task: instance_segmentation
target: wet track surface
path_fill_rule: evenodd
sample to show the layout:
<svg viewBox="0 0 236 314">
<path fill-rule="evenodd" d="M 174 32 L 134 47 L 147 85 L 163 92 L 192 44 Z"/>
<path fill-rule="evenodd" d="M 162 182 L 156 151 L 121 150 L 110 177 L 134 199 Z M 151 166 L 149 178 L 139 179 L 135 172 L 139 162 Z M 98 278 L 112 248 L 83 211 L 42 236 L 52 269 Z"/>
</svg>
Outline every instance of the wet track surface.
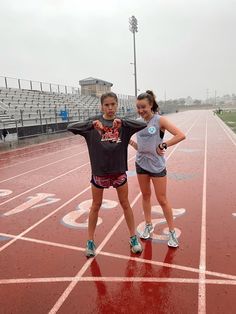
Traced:
<svg viewBox="0 0 236 314">
<path fill-rule="evenodd" d="M 187 136 L 186 140 L 167 150 L 168 196 L 174 209 L 175 221 L 181 246 L 177 249 L 171 249 L 167 247 L 165 232 L 167 226 L 153 193 L 152 197 L 154 232 L 152 240 L 142 241 L 144 251 L 138 257 L 131 253 L 128 242 L 128 230 L 114 189 L 105 190 L 104 196 L 105 200 L 99 214 L 100 219 L 96 231 L 97 257 L 87 260 L 84 255 L 84 248 L 87 237 L 87 224 L 88 212 L 91 200 L 90 179 L 90 167 L 86 145 L 81 137 L 76 136 L 0 153 L 0 313 L 85 313 L 210 313 L 235 313 L 236 305 L 236 270 L 235 266 L 236 254 L 236 197 L 235 193 L 236 171 L 236 136 L 210 111 L 189 111 L 168 116 Z M 141 228 L 144 219 L 138 182 L 134 171 L 135 151 L 129 147 L 129 197 L 134 213 L 137 229 Z"/>
</svg>

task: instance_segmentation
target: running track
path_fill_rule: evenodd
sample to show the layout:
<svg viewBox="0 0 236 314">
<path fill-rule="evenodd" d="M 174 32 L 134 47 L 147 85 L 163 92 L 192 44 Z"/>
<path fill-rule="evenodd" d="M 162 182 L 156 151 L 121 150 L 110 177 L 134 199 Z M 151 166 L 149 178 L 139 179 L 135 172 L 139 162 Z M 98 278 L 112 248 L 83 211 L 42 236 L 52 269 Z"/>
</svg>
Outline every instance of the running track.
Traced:
<svg viewBox="0 0 236 314">
<path fill-rule="evenodd" d="M 97 257 L 87 260 L 84 255 L 84 248 L 87 237 L 86 228 L 91 194 L 89 181 L 90 177 L 90 168 L 86 145 L 80 136 L 75 136 L 11 151 L 0 154 L 0 314 L 76 313 L 185 313 L 236 313 L 236 173 L 236 136 L 210 111 L 192 111 L 170 115 L 169 119 L 185 132 L 188 139 L 167 150 L 168 188 L 168 195 L 173 207 L 180 241 L 180 249 L 168 249 L 166 242 L 166 224 L 153 196 L 153 220 L 155 227 L 154 239 L 143 242 L 144 252 L 139 256 L 133 255 L 130 251 L 126 224 L 114 189 L 105 190 L 105 197 L 96 232 Z M 134 211 L 137 228 L 141 228 L 143 223 L 141 199 L 134 168 L 135 151 L 129 147 L 129 197 Z"/>
</svg>

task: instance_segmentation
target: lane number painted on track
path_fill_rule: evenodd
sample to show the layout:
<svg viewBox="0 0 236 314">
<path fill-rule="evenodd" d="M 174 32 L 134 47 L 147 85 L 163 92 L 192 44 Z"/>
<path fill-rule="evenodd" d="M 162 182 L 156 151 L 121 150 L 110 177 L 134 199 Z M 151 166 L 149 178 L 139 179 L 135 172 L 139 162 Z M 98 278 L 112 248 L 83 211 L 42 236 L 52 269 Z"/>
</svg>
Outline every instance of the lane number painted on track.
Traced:
<svg viewBox="0 0 236 314">
<path fill-rule="evenodd" d="M 10 190 L 4 189 L 0 189 L 0 197 L 2 197 L 12 194 L 12 191 Z"/>
<path fill-rule="evenodd" d="M 34 209 L 39 207 L 48 205 L 59 201 L 60 199 L 52 197 L 56 194 L 42 193 L 38 193 L 34 196 L 30 196 L 26 199 L 28 199 L 26 202 L 3 214 L 3 216 L 8 216 L 30 209 Z M 41 201 L 46 200 L 43 202 Z"/>
<path fill-rule="evenodd" d="M 92 203 L 92 202 L 91 198 L 81 203 L 77 206 L 76 210 L 70 212 L 63 217 L 61 221 L 62 224 L 69 228 L 74 228 L 83 229 L 88 227 L 88 216 L 90 207 Z M 115 201 L 104 199 L 102 203 L 101 210 L 108 210 L 117 207 L 118 203 Z M 101 217 L 98 217 L 97 226 L 101 224 L 103 220 L 102 219 Z M 81 217 L 84 216 L 82 222 L 78 222 L 78 220 L 82 220 Z"/>
<path fill-rule="evenodd" d="M 152 237 L 152 240 L 155 242 L 167 242 L 168 240 L 168 234 L 169 230 L 167 227 L 162 230 L 162 234 L 159 234 L 155 232 L 155 230 L 159 225 L 166 224 L 166 220 L 163 216 L 163 212 L 161 207 L 157 205 L 155 206 L 153 206 L 151 210 L 153 215 L 157 214 L 161 217 L 160 218 L 152 219 L 152 222 L 154 227 L 154 231 Z M 186 210 L 183 208 L 179 208 L 181 209 L 173 209 L 173 213 L 174 219 L 178 218 L 184 214 L 185 214 Z M 144 221 L 137 226 L 137 230 L 138 234 L 141 234 L 144 229 L 145 225 L 145 221 Z M 179 237 L 181 233 L 181 230 L 177 228 L 175 228 L 177 238 L 178 237 Z"/>
</svg>

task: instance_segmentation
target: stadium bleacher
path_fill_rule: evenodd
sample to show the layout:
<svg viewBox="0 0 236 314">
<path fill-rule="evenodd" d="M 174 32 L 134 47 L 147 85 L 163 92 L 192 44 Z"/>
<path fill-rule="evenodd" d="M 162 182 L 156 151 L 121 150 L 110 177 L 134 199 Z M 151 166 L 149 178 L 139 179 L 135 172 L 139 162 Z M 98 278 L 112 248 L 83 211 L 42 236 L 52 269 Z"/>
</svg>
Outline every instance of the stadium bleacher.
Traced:
<svg viewBox="0 0 236 314">
<path fill-rule="evenodd" d="M 78 121 L 86 119 L 90 116 L 94 116 L 100 112 L 100 97 L 80 95 L 79 93 L 60 93 L 45 91 L 33 90 L 16 88 L 0 87 L 0 128 L 11 128 L 41 125 L 47 125 L 64 122 Z M 134 103 L 134 97 L 123 95 L 119 97 L 119 110 L 118 114 L 121 116 L 127 116 L 135 112 Z"/>
</svg>

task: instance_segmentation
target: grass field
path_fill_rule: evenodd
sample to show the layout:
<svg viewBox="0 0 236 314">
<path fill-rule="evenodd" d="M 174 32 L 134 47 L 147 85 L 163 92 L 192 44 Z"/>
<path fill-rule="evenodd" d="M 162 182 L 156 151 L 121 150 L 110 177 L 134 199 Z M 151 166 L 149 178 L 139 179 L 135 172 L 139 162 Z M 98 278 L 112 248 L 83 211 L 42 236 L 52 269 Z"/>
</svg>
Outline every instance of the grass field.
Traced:
<svg viewBox="0 0 236 314">
<path fill-rule="evenodd" d="M 220 114 L 218 114 L 219 118 L 221 118 L 236 134 L 236 111 L 232 112 L 224 112 Z"/>
</svg>

